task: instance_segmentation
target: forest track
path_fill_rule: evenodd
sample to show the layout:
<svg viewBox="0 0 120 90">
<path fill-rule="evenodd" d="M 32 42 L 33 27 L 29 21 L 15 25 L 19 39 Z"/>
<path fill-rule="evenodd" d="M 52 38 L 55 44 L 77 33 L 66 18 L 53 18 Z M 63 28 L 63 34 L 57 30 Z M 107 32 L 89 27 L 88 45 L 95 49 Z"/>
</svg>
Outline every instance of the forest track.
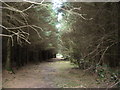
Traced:
<svg viewBox="0 0 120 90">
<path fill-rule="evenodd" d="M 2 83 L 3 88 L 69 88 L 85 88 L 96 87 L 94 88 L 100 87 L 100 85 L 96 83 L 96 80 L 94 76 L 89 74 L 83 74 L 85 73 L 81 70 L 75 69 L 73 65 L 71 65 L 69 61 L 62 61 L 57 59 L 53 59 L 46 62 L 44 62 L 36 64 L 29 64 L 25 66 L 20 68 L 19 70 L 15 70 L 15 74 L 10 74 L 4 70 L 3 71 L 3 78 Z M 102 87 L 104 87 L 103 85 Z"/>
</svg>

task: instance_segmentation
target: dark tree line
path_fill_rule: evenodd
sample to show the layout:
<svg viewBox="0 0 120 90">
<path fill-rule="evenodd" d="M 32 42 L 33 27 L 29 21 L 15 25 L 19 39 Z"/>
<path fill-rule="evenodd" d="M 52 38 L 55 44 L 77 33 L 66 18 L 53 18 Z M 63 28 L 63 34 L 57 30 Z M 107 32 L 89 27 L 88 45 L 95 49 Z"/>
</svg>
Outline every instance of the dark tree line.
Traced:
<svg viewBox="0 0 120 90">
<path fill-rule="evenodd" d="M 72 6 L 77 8 L 81 7 L 81 10 L 74 10 L 73 14 L 71 16 L 70 14 L 70 19 L 66 18 L 70 21 L 67 22 L 73 22 L 70 28 L 68 26 L 68 30 L 64 33 L 62 35 L 63 45 L 63 49 L 62 49 L 65 56 L 65 57 L 69 57 L 71 61 L 75 63 L 81 68 L 87 68 L 91 66 L 98 65 L 103 65 L 105 64 L 111 67 L 116 67 L 120 65 L 120 59 L 119 61 L 120 55 L 120 47 L 119 49 L 120 42 L 119 31 L 120 33 L 119 22 L 119 17 L 120 19 L 119 13 L 120 15 L 119 8 L 119 3 L 71 3 Z M 83 18 L 80 17 L 81 13 L 85 14 L 87 15 L 83 15 Z"/>
<path fill-rule="evenodd" d="M 42 3 L 34 4 L 26 2 L 2 2 L 2 23 L 1 27 L 3 28 L 1 36 L 3 36 L 2 41 L 2 52 L 3 58 L 2 56 L 3 65 L 7 70 L 11 70 L 14 66 L 18 68 L 28 63 L 29 62 L 36 62 L 43 61 L 47 60 L 51 58 L 54 58 L 57 52 L 56 47 L 57 49 L 56 41 L 56 37 L 55 33 L 56 33 L 54 26 L 50 24 L 49 23 L 49 22 L 45 19 L 50 17 L 50 10 L 45 6 L 50 4 L 47 3 L 43 4 Z"/>
</svg>

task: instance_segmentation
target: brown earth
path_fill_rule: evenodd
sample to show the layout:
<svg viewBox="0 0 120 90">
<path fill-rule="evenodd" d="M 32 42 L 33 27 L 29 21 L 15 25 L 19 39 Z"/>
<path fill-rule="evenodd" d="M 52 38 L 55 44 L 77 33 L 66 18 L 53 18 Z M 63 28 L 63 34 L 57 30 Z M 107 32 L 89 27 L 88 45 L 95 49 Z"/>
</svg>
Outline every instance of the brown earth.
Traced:
<svg viewBox="0 0 120 90">
<path fill-rule="evenodd" d="M 99 84 L 97 83 L 96 78 L 95 76 L 89 73 L 85 73 L 84 71 L 74 68 L 76 67 L 73 65 L 68 61 L 61 61 L 57 59 L 52 59 L 52 61 L 39 63 L 35 64 L 29 64 L 17 70 L 15 70 L 15 74 L 11 74 L 4 70 L 3 71 L 3 76 L 2 84 L 3 88 L 93 88 L 104 87 L 107 85 Z"/>
</svg>

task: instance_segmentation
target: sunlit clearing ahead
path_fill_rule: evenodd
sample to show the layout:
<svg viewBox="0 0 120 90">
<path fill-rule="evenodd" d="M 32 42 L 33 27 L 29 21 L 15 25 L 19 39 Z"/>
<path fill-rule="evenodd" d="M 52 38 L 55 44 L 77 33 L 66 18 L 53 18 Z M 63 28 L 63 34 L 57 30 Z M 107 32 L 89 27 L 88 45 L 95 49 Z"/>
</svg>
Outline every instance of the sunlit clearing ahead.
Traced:
<svg viewBox="0 0 120 90">
<path fill-rule="evenodd" d="M 57 55 L 56 53 L 56 58 L 63 58 L 63 55 L 59 53 Z"/>
</svg>

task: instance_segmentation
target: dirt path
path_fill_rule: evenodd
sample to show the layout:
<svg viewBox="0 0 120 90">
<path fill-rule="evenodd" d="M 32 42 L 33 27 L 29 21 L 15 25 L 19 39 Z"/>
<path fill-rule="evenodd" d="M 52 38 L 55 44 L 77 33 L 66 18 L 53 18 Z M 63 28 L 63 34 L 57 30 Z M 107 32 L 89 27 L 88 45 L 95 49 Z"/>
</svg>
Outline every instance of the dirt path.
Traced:
<svg viewBox="0 0 120 90">
<path fill-rule="evenodd" d="M 20 70 L 15 71 L 16 74 L 9 74 L 8 72 L 4 71 L 3 72 L 3 88 L 64 88 L 62 87 L 66 88 L 68 87 L 73 88 L 71 87 L 78 88 L 99 87 L 99 83 L 98 85 L 97 83 L 94 76 L 92 75 L 86 74 L 85 75 L 83 71 L 76 69 L 74 69 L 74 66 L 69 63 L 71 62 L 67 61 L 57 61 L 53 60 L 53 62 L 46 62 L 35 64 L 30 64 L 19 69 Z"/>
</svg>

